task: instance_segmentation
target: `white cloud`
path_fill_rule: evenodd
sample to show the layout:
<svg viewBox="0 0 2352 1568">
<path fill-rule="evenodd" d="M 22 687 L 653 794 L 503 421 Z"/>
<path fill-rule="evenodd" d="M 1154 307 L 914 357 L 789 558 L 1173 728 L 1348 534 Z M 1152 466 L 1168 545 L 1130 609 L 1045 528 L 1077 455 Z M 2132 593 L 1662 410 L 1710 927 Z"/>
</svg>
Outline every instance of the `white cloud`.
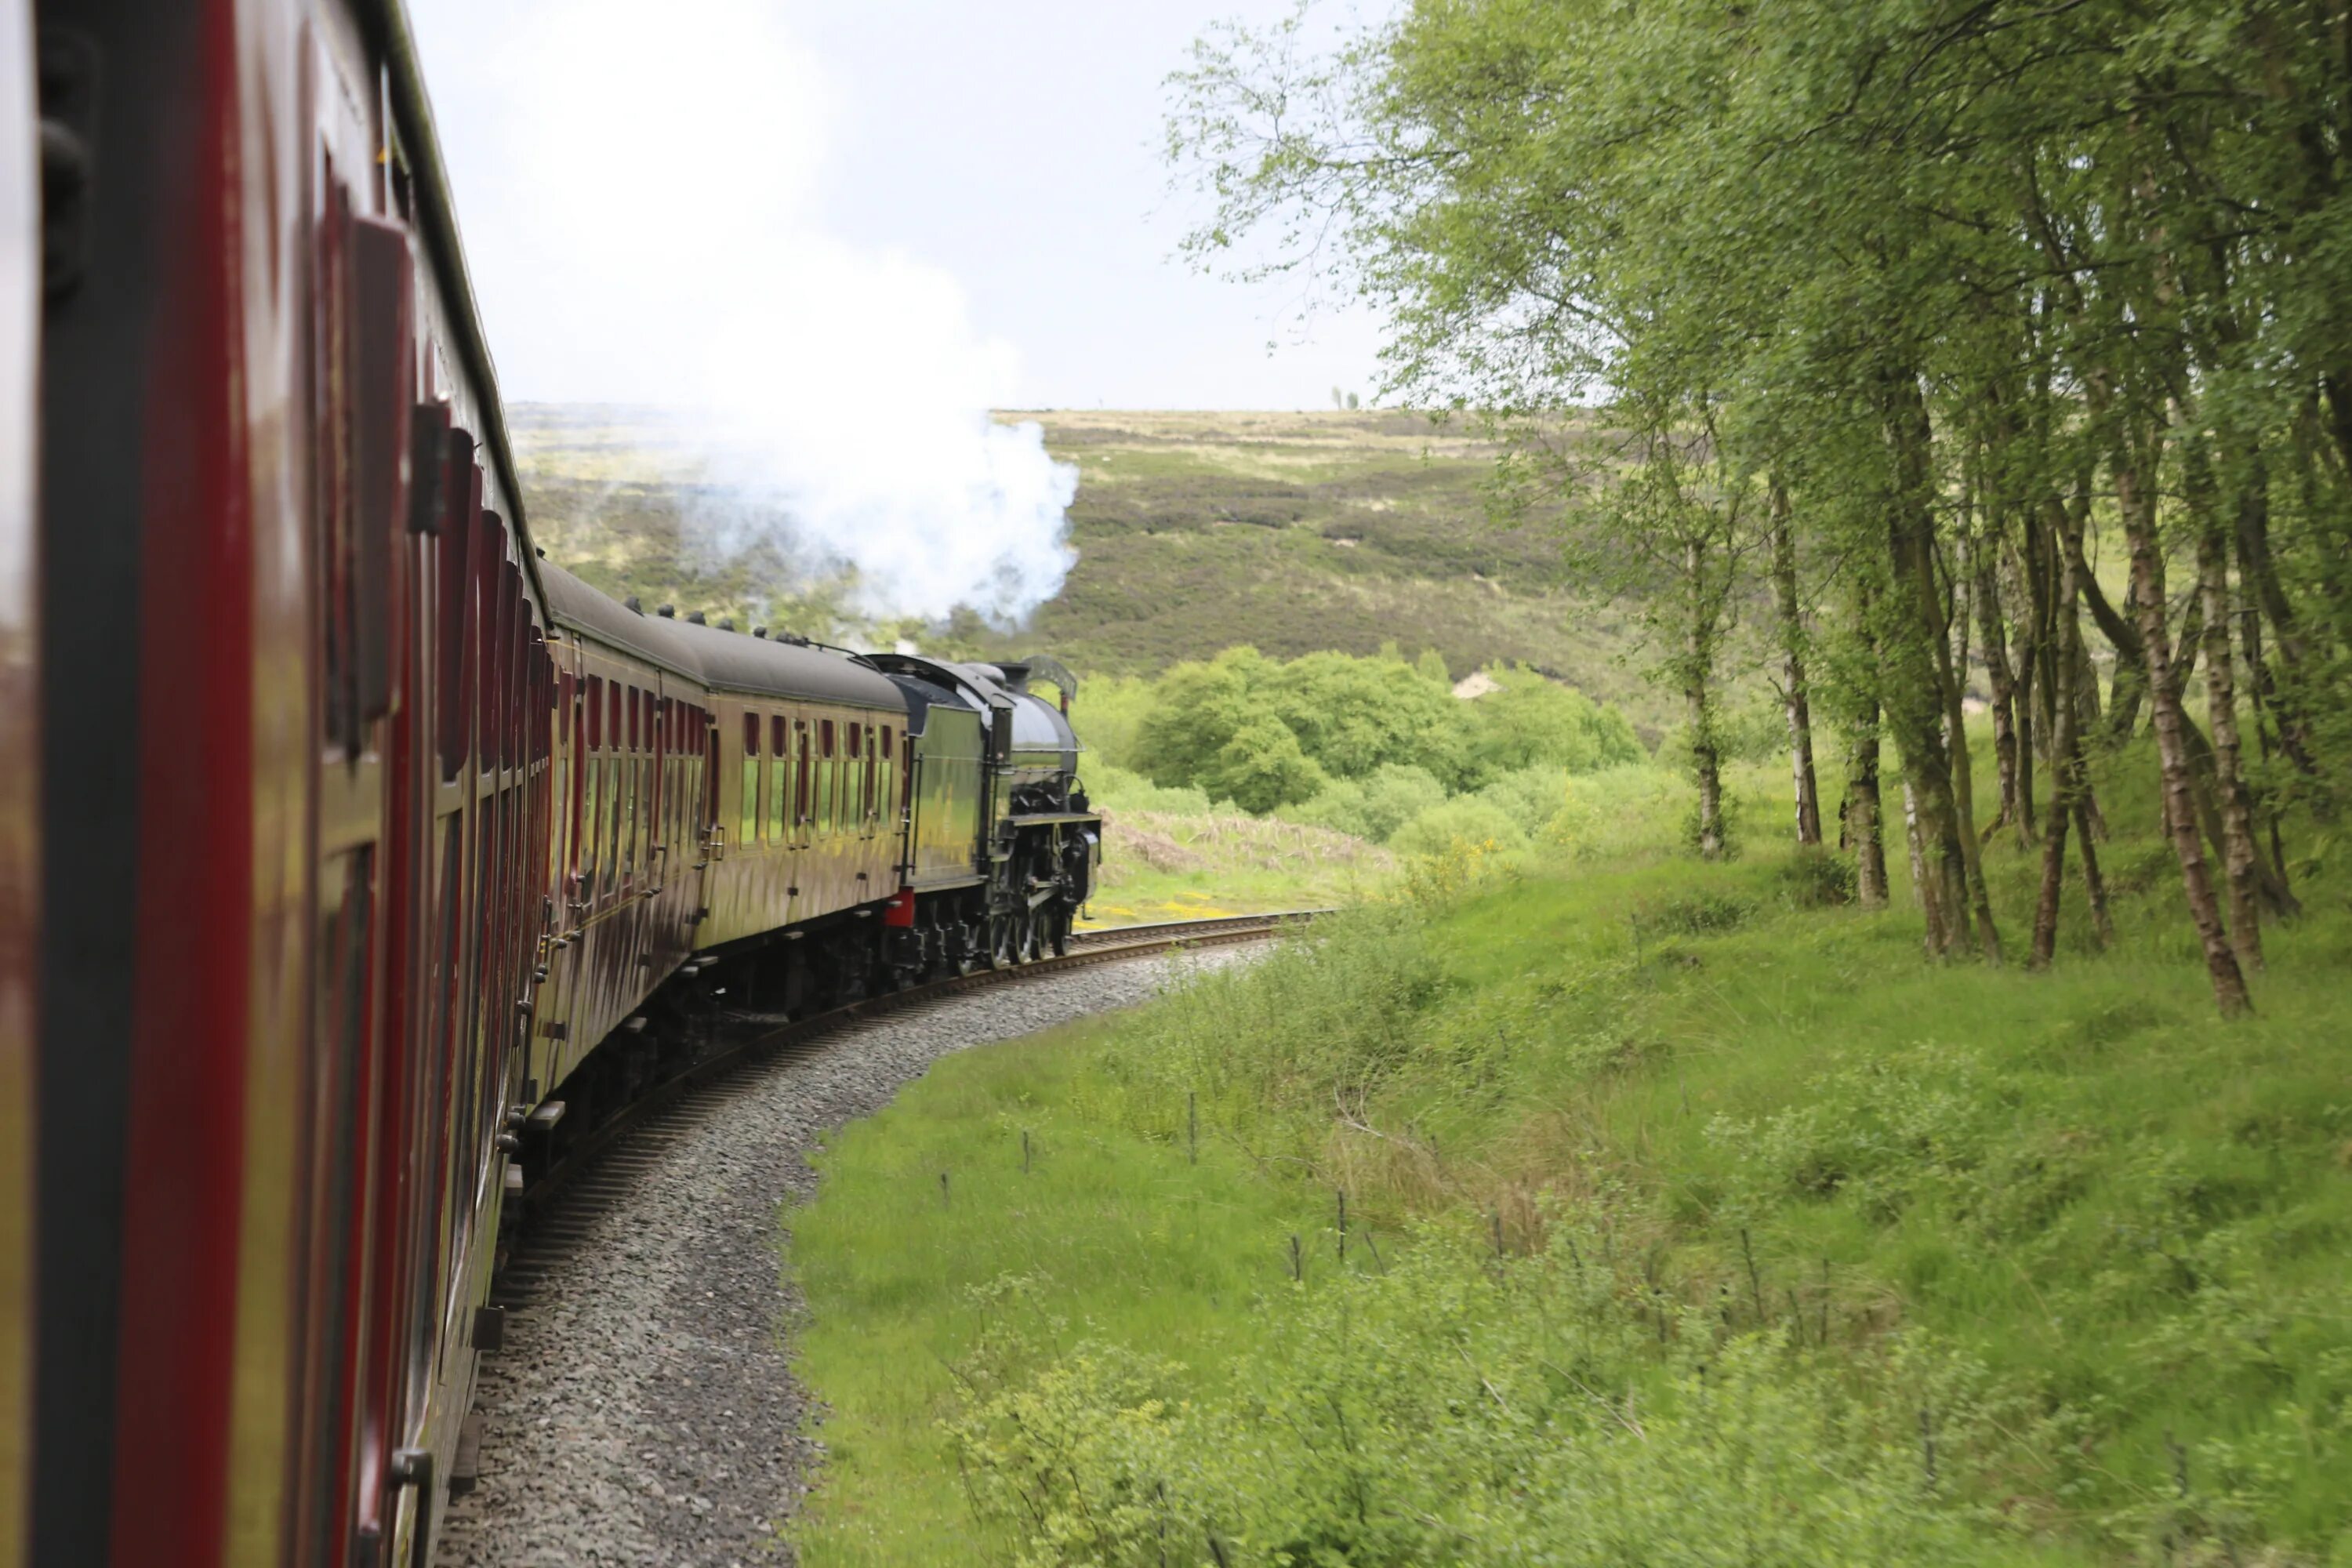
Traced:
<svg viewBox="0 0 2352 1568">
<path fill-rule="evenodd" d="M 827 230 L 816 199 L 837 104 L 822 62 L 793 36 L 787 8 L 770 0 L 430 0 L 415 7 L 428 80 L 441 119 L 488 333 L 509 397 L 652 405 L 688 411 L 714 477 L 780 505 L 794 558 L 840 561 L 855 570 L 862 607 L 877 614 L 941 616 L 959 604 L 1016 620 L 1058 588 L 1073 559 L 1065 536 L 1076 471 L 1049 459 L 1037 427 L 996 426 L 987 411 L 1013 398 L 1019 366 L 1012 346 L 977 330 L 959 280 L 910 254 L 852 244 Z M 718 551 L 748 543 L 738 507 L 702 541 Z"/>
</svg>

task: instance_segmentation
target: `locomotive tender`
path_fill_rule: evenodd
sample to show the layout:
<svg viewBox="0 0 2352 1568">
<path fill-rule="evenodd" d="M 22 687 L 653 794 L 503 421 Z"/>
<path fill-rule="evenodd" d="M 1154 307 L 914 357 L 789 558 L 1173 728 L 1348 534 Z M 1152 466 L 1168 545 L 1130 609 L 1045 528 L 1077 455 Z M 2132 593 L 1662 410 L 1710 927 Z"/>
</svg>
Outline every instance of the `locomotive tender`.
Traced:
<svg viewBox="0 0 2352 1568">
<path fill-rule="evenodd" d="M 293 1563 L 343 1568 L 427 1563 L 471 1400 L 503 1210 L 520 1173 L 694 1050 L 711 997 L 794 1015 L 941 972 L 1016 963 L 1065 943 L 1099 854 L 1066 710 L 1076 682 L 1050 658 L 992 666 L 842 653 L 613 603 L 533 550 L 404 15 L 392 0 L 0 0 L 0 1568 Z"/>
</svg>

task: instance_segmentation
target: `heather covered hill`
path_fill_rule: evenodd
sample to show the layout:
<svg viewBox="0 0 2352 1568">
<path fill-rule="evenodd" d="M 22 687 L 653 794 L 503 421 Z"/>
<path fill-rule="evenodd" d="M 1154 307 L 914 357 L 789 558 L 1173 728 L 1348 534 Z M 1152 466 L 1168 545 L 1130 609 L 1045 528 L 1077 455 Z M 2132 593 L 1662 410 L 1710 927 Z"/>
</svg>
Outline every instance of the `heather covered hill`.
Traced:
<svg viewBox="0 0 2352 1568">
<path fill-rule="evenodd" d="M 1579 591 L 1554 531 L 1540 521 L 1512 527 L 1493 521 L 1487 497 L 1497 450 L 1462 429 L 1402 411 L 1275 413 L 1036 412 L 1001 416 L 1042 424 L 1050 452 L 1079 471 L 1069 518 L 1077 560 L 1066 583 L 1021 628 L 1002 632 L 966 614 L 943 624 L 862 621 L 849 611 L 843 586 L 781 542 L 790 526 L 732 493 L 709 468 L 692 430 L 656 410 L 523 405 L 512 416 L 535 536 L 551 555 L 609 592 L 722 616 L 852 640 L 904 637 L 940 651 L 988 656 L 1048 647 L 1085 675 L 1145 674 L 1244 644 L 1283 658 L 1325 649 L 1369 655 L 1391 643 L 1410 656 L 1433 648 L 1456 678 L 1498 659 L 1534 665 L 1625 710 L 1650 739 L 1671 720 L 1671 702 L 1625 661 L 1633 628 L 1616 608 Z"/>
</svg>

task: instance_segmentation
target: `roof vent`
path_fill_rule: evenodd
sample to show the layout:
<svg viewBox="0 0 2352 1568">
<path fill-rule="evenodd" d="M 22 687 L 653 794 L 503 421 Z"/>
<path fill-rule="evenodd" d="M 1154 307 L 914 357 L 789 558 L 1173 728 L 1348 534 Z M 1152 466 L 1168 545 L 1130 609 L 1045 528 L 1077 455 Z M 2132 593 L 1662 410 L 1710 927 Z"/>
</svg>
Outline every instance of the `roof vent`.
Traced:
<svg viewBox="0 0 2352 1568">
<path fill-rule="evenodd" d="M 688 613 L 687 619 L 688 623 L 699 626 L 707 624 L 706 616 L 701 610 Z"/>
<path fill-rule="evenodd" d="M 718 625 L 719 629 L 731 632 L 737 630 L 736 622 L 730 617 L 720 619 Z"/>
<path fill-rule="evenodd" d="M 537 559 L 546 559 L 546 551 L 544 547 L 534 547 L 534 552 Z"/>
<path fill-rule="evenodd" d="M 641 601 L 637 595 L 628 595 L 623 602 L 625 608 L 634 614 L 643 615 Z"/>
<path fill-rule="evenodd" d="M 664 604 L 657 606 L 656 612 L 657 616 L 667 618 L 674 618 L 676 614 L 675 605 L 671 604 Z"/>
<path fill-rule="evenodd" d="M 763 626 L 755 626 L 752 629 L 751 635 L 756 638 L 765 639 L 768 635 L 768 628 Z"/>
<path fill-rule="evenodd" d="M 804 647 L 812 646 L 809 638 L 803 636 L 788 632 L 779 634 L 778 639 L 791 646 Z"/>
</svg>

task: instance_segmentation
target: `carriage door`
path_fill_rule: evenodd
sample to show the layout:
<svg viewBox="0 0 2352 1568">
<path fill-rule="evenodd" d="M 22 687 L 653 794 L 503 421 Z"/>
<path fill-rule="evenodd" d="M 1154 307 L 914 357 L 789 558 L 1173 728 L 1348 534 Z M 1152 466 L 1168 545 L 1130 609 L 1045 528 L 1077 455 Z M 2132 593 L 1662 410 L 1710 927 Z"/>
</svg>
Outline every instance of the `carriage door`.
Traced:
<svg viewBox="0 0 2352 1568">
<path fill-rule="evenodd" d="M 331 157 L 320 153 L 310 355 L 311 443 L 320 777 L 307 1142 L 300 1168 L 309 1215 L 301 1313 L 299 1474 L 292 1524 L 299 1560 L 331 1565 L 370 1560 L 385 1531 L 383 1480 L 394 1442 L 390 1370 L 395 1341 L 385 1313 L 397 1310 L 404 1102 L 401 1067 L 416 880 L 416 792 L 408 787 L 415 744 L 407 715 L 395 718 L 394 691 L 409 686 L 404 624 L 414 616 L 408 462 L 412 435 L 412 258 L 404 229 L 357 215 Z"/>
</svg>

